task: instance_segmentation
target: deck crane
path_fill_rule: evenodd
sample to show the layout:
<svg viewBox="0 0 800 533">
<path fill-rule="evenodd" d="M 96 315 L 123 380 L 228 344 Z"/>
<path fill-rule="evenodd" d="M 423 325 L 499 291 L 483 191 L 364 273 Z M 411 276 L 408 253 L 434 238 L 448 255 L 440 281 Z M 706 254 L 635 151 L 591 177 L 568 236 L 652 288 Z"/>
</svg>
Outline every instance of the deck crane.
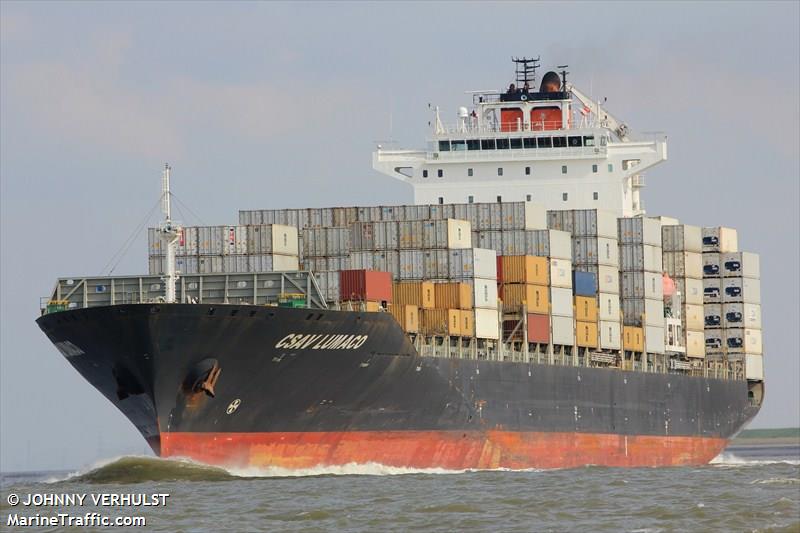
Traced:
<svg viewBox="0 0 800 533">
<path fill-rule="evenodd" d="M 621 142 L 630 142 L 628 125 L 618 120 L 597 102 L 593 102 L 592 99 L 583 93 L 570 83 L 567 86 L 568 91 L 572 93 L 584 106 L 592 110 L 596 114 L 601 126 L 609 129 L 615 133 Z"/>
</svg>

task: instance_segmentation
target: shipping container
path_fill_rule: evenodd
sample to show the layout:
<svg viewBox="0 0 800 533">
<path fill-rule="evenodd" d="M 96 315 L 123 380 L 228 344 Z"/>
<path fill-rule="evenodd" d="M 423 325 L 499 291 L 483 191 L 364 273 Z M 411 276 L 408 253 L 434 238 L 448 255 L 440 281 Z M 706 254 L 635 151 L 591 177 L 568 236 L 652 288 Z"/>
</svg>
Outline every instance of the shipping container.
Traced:
<svg viewBox="0 0 800 533">
<path fill-rule="evenodd" d="M 245 255 L 223 255 L 223 272 L 228 273 L 245 273 L 249 271 L 249 256 Z"/>
<path fill-rule="evenodd" d="M 763 355 L 759 354 L 751 354 L 747 353 L 745 357 L 745 375 L 746 379 L 751 380 L 764 381 L 763 360 Z"/>
<path fill-rule="evenodd" d="M 633 244 L 621 244 L 619 249 L 620 253 L 620 271 L 646 271 L 659 273 L 663 273 L 663 264 L 662 251 L 661 247 L 649 245 Z"/>
<path fill-rule="evenodd" d="M 316 257 L 324 257 L 327 252 L 327 233 L 325 228 L 307 228 L 302 230 L 303 252 L 303 258 Z"/>
<path fill-rule="evenodd" d="M 552 287 L 565 288 L 572 288 L 572 268 L 571 261 L 563 259 L 550 258 L 550 284 Z"/>
<path fill-rule="evenodd" d="M 520 309 L 524 304 L 527 311 L 531 313 L 544 314 L 548 313 L 550 308 L 549 295 L 549 287 L 540 285 L 526 284 L 511 284 L 507 283 L 502 285 L 502 293 L 503 307 L 504 311 L 515 311 Z"/>
<path fill-rule="evenodd" d="M 599 348 L 603 350 L 621 350 L 621 326 L 619 321 L 603 321 L 601 320 L 598 325 L 599 333 Z"/>
<path fill-rule="evenodd" d="M 756 329 L 736 328 L 729 328 L 724 330 L 725 336 L 725 346 L 729 354 L 734 353 L 745 353 L 762 354 L 762 335 L 761 330 Z"/>
<path fill-rule="evenodd" d="M 423 231 L 423 248 L 428 249 L 467 249 L 471 247 L 471 227 L 468 221 L 453 219 L 424 221 L 422 229 Z"/>
<path fill-rule="evenodd" d="M 482 230 L 484 231 L 472 231 L 472 247 L 475 248 L 490 249 L 495 251 L 496 253 L 501 254 L 503 250 L 503 243 L 504 233 L 500 231 Z"/>
<path fill-rule="evenodd" d="M 583 296 L 594 297 L 597 293 L 598 288 L 597 285 L 597 274 L 590 272 L 584 272 L 577 270 L 572 272 L 573 280 L 573 291 L 576 296 Z"/>
<path fill-rule="evenodd" d="M 660 215 L 658 216 L 651 216 L 647 218 L 649 218 L 658 222 L 659 222 L 662 228 L 665 226 L 672 226 L 679 225 L 680 223 L 679 219 L 673 217 Z"/>
<path fill-rule="evenodd" d="M 703 304 L 704 318 L 704 328 L 719 328 L 723 327 L 723 323 L 722 304 Z"/>
<path fill-rule="evenodd" d="M 705 350 L 706 354 L 718 353 L 722 353 L 725 340 L 724 330 L 720 328 L 707 328 L 704 330 L 705 346 Z"/>
<path fill-rule="evenodd" d="M 619 322 L 621 319 L 621 308 L 619 295 L 607 293 L 598 293 L 598 299 L 599 321 L 610 321 Z"/>
<path fill-rule="evenodd" d="M 664 322 L 664 308 L 662 300 L 638 298 L 639 299 L 626 299 L 622 300 L 623 323 L 627 325 L 639 326 L 643 324 L 649 326 L 660 326 L 663 330 Z"/>
<path fill-rule="evenodd" d="M 549 285 L 549 267 L 547 258 L 527 255 L 522 255 L 518 256 L 499 256 L 498 259 L 501 266 L 501 278 L 504 283 L 525 283 L 543 285 Z"/>
<path fill-rule="evenodd" d="M 702 230 L 703 252 L 713 252 L 717 253 L 738 252 L 738 238 L 736 229 L 721 227 L 704 227 Z"/>
<path fill-rule="evenodd" d="M 451 250 L 449 253 L 449 271 L 451 279 L 464 279 L 472 277 L 497 280 L 497 255 L 494 250 L 477 248 L 470 248 L 461 250 Z"/>
<path fill-rule="evenodd" d="M 556 345 L 573 346 L 575 343 L 575 329 L 572 317 L 560 316 L 554 316 L 551 317 L 551 332 L 552 344 Z"/>
<path fill-rule="evenodd" d="M 531 243 L 531 250 L 534 249 L 536 236 L 530 232 L 533 230 L 507 230 L 501 232 L 501 238 L 502 246 L 498 253 L 507 256 L 534 255 L 533 251 L 530 254 L 528 251 L 529 245 L 528 245 L 530 239 Z"/>
<path fill-rule="evenodd" d="M 685 304 L 703 305 L 704 301 L 704 280 L 689 278 L 678 278 L 674 280 L 676 288 L 681 294 L 682 300 Z"/>
<path fill-rule="evenodd" d="M 380 302 L 384 301 L 388 302 L 392 302 L 392 279 L 391 274 L 387 272 L 363 270 L 340 271 L 340 299 L 343 301 L 373 301 Z"/>
<path fill-rule="evenodd" d="M 663 257 L 663 270 L 673 278 L 685 278 L 702 279 L 704 274 L 703 263 L 703 254 L 695 252 L 670 252 L 664 251 L 662 255 Z"/>
<path fill-rule="evenodd" d="M 700 253 L 703 251 L 702 240 L 702 231 L 700 227 L 688 225 L 662 225 L 662 247 L 665 252 L 691 252 Z"/>
<path fill-rule="evenodd" d="M 526 232 L 526 254 L 567 260 L 571 261 L 572 253 L 571 235 L 567 232 L 551 229 L 549 230 L 539 230 Z"/>
<path fill-rule="evenodd" d="M 720 266 L 723 277 L 737 277 L 760 278 L 759 254 L 744 252 L 735 252 L 733 253 L 723 253 L 720 257 Z"/>
<path fill-rule="evenodd" d="M 634 271 L 635 272 L 622 272 L 620 276 L 621 296 L 623 300 L 636 298 L 663 299 L 663 279 L 661 273 Z"/>
<path fill-rule="evenodd" d="M 450 315 L 448 309 L 424 309 L 420 311 L 420 326 L 421 332 L 425 335 L 435 335 L 442 336 L 449 335 Z"/>
<path fill-rule="evenodd" d="M 577 264 L 598 265 L 596 264 L 619 267 L 619 247 L 617 239 L 604 237 L 574 237 L 572 240 L 572 252 L 573 262 Z"/>
<path fill-rule="evenodd" d="M 640 352 L 644 352 L 644 331 L 642 327 L 627 326 L 623 326 L 623 347 L 625 351 Z"/>
<path fill-rule="evenodd" d="M 223 249 L 225 246 L 225 227 L 219 226 L 205 226 L 197 228 L 198 236 L 198 250 L 200 255 L 208 255 L 219 256 L 223 255 Z"/>
<path fill-rule="evenodd" d="M 399 250 L 399 276 L 400 280 L 421 280 L 425 279 L 425 271 L 424 266 L 425 252 L 421 250 Z"/>
<path fill-rule="evenodd" d="M 210 273 L 223 273 L 223 259 L 221 255 L 204 255 L 199 257 L 198 262 L 198 267 L 199 273 L 207 274 Z"/>
<path fill-rule="evenodd" d="M 468 310 L 473 308 L 473 288 L 470 284 L 453 282 L 454 283 L 437 283 L 433 284 L 434 288 L 435 300 L 437 307 L 446 308 Z"/>
<path fill-rule="evenodd" d="M 507 230 L 526 230 L 547 229 L 546 209 L 542 206 L 531 202 L 506 202 L 499 204 L 499 209 L 501 213 L 501 227 L 498 229 Z"/>
<path fill-rule="evenodd" d="M 392 299 L 395 304 L 406 305 L 412 305 L 424 309 L 431 309 L 436 307 L 434 284 L 431 282 L 400 282 L 392 284 Z"/>
<path fill-rule="evenodd" d="M 550 317 L 546 314 L 537 314 L 529 313 L 527 316 L 527 339 L 529 343 L 549 344 L 550 340 Z"/>
<path fill-rule="evenodd" d="M 573 229 L 572 234 L 576 237 L 603 237 L 616 239 L 618 234 L 616 213 L 599 209 L 577 209 L 572 211 L 573 215 Z"/>
<path fill-rule="evenodd" d="M 425 279 L 447 279 L 449 276 L 449 251 L 445 249 L 437 250 L 423 250 L 423 274 Z"/>
<path fill-rule="evenodd" d="M 327 302 L 336 302 L 340 300 L 339 279 L 339 272 L 333 271 L 320 271 L 314 272 L 314 276 L 323 296 Z"/>
<path fill-rule="evenodd" d="M 646 353 L 661 354 L 665 353 L 665 341 L 663 325 L 659 326 L 648 325 L 644 327 L 645 333 L 644 345 Z"/>
<path fill-rule="evenodd" d="M 160 232 L 159 234 L 158 228 L 148 228 L 148 255 L 152 257 L 154 256 L 165 255 L 165 249 L 160 237 Z"/>
<path fill-rule="evenodd" d="M 246 247 L 248 253 L 257 255 L 270 254 L 299 255 L 298 238 L 298 230 L 294 227 L 274 224 L 276 225 L 257 225 L 239 226 L 245 228 L 246 236 Z M 304 255 L 325 255 L 323 247 L 322 254 L 306 254 L 304 249 Z"/>
<path fill-rule="evenodd" d="M 474 310 L 465 310 L 463 309 L 458 311 L 461 323 L 460 327 L 461 335 L 465 337 L 472 337 L 475 335 L 474 324 Z"/>
<path fill-rule="evenodd" d="M 425 222 L 421 220 L 413 220 L 409 221 L 403 221 L 398 223 L 398 243 L 400 249 L 422 249 L 424 246 L 424 226 Z"/>
<path fill-rule="evenodd" d="M 299 270 L 299 262 L 297 256 L 270 254 L 250 254 L 244 257 L 247 259 L 245 272 L 259 272 L 282 271 L 295 271 Z M 231 258 L 236 256 L 226 256 L 226 259 Z M 321 270 L 327 270 L 325 267 Z"/>
<path fill-rule="evenodd" d="M 721 254 L 712 252 L 707 252 L 702 254 L 703 272 L 703 277 L 709 278 L 722 276 L 721 267 Z"/>
<path fill-rule="evenodd" d="M 742 327 L 750 329 L 761 329 L 761 307 L 759 304 L 739 303 L 727 303 L 722 306 L 723 323 L 725 327 Z"/>
<path fill-rule="evenodd" d="M 661 224 L 657 221 L 652 219 L 640 217 L 634 217 L 632 218 L 624 217 L 618 219 L 618 238 L 620 243 L 624 245 L 649 245 L 655 247 L 661 248 Z"/>
<path fill-rule="evenodd" d="M 475 308 L 490 309 L 498 309 L 498 294 L 496 280 L 494 279 L 473 278 L 470 282 L 473 284 L 473 305 Z"/>
<path fill-rule="evenodd" d="M 498 313 L 496 309 L 475 309 L 474 314 L 475 317 L 474 324 L 475 337 L 480 338 L 497 340 L 499 337 L 499 330 Z"/>
<path fill-rule="evenodd" d="M 704 305 L 688 304 L 684 304 L 682 307 L 682 322 L 684 330 L 701 331 L 705 328 Z"/>
<path fill-rule="evenodd" d="M 394 303 L 390 308 L 392 314 L 405 332 L 412 333 L 417 333 L 419 330 L 419 310 L 417 306 L 413 305 L 406 305 Z"/>
<path fill-rule="evenodd" d="M 598 344 L 598 330 L 596 322 L 582 322 L 578 321 L 576 324 L 576 345 L 580 347 L 591 348 L 597 348 Z"/>
<path fill-rule="evenodd" d="M 620 294 L 620 271 L 615 267 L 600 265 L 595 266 L 589 265 L 579 265 L 574 269 L 586 272 L 591 272 L 596 275 L 598 284 L 597 289 L 598 293 Z"/>
<path fill-rule="evenodd" d="M 340 304 L 340 310 L 363 312 L 382 312 L 383 310 L 381 303 L 374 301 L 342 301 Z"/>
<path fill-rule="evenodd" d="M 690 330 L 685 332 L 686 338 L 685 349 L 686 347 L 686 356 L 694 358 L 701 358 L 705 357 L 705 335 L 703 331 L 692 331 Z"/>
<path fill-rule="evenodd" d="M 548 228 L 565 232 L 572 235 L 574 232 L 574 214 L 572 210 L 549 210 L 547 213 L 547 220 Z M 613 237 L 617 237 L 614 233 Z"/>
<path fill-rule="evenodd" d="M 577 321 L 588 322 L 597 322 L 598 316 L 598 308 L 597 310 L 598 303 L 595 297 L 575 296 L 575 318 Z"/>
<path fill-rule="evenodd" d="M 573 295 L 571 289 L 565 288 L 552 287 L 550 295 L 551 307 L 551 314 L 554 316 L 569 317 L 570 319 L 574 316 L 573 303 Z"/>
<path fill-rule="evenodd" d="M 760 280 L 752 278 L 724 278 L 722 281 L 722 299 L 723 303 L 734 303 L 739 302 L 744 303 L 757 304 L 761 304 L 760 284 Z"/>
</svg>

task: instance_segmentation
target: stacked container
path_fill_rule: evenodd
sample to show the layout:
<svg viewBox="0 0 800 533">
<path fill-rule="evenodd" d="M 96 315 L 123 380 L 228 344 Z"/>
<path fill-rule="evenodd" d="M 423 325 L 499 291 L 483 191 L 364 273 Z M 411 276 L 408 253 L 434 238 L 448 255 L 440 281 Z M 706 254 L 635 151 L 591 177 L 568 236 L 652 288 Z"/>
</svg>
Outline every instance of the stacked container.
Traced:
<svg viewBox="0 0 800 533">
<path fill-rule="evenodd" d="M 683 334 L 683 343 L 688 357 L 697 358 L 705 357 L 703 277 L 702 232 L 701 227 L 685 225 L 662 225 L 663 269 L 674 280 L 680 297 L 680 309 L 671 311 L 672 316 L 680 315 Z M 672 301 L 668 299 L 665 304 L 672 307 Z"/>
<path fill-rule="evenodd" d="M 421 332 L 426 335 L 465 337 L 472 337 L 474 333 L 474 312 L 472 304 L 473 294 L 473 287 L 466 283 L 451 282 L 435 283 L 424 283 L 427 291 L 428 285 L 434 297 L 425 300 L 428 305 L 422 310 Z"/>
<path fill-rule="evenodd" d="M 726 352 L 726 341 L 723 317 L 723 278 L 721 268 L 721 254 L 738 252 L 738 240 L 736 230 L 731 228 L 721 227 L 703 227 L 702 231 L 704 322 L 705 349 L 708 360 L 723 360 Z"/>
<path fill-rule="evenodd" d="M 656 354 L 665 354 L 665 340 L 662 269 L 661 224 L 656 220 L 639 217 L 618 219 L 618 234 L 620 245 L 620 286 L 623 320 L 624 325 L 631 328 L 643 328 L 644 352 Z M 635 330 L 629 330 L 632 339 L 637 337 Z"/>
<path fill-rule="evenodd" d="M 576 345 L 581 348 L 594 349 L 598 348 L 598 314 L 597 285 L 596 274 L 589 272 L 575 271 L 573 275 L 573 284 L 575 297 Z M 619 346 L 619 335 L 617 335 L 617 346 Z"/>
<path fill-rule="evenodd" d="M 340 301 L 342 309 L 377 311 L 388 306 L 392 303 L 393 292 L 391 274 L 387 272 L 364 270 L 344 270 L 339 272 Z"/>
</svg>

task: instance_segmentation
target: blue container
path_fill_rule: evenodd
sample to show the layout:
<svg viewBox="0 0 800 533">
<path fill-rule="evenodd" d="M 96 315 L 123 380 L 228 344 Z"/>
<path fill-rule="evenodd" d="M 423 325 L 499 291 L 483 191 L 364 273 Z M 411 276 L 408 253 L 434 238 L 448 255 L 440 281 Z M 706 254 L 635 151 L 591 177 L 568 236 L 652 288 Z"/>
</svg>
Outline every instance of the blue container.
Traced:
<svg viewBox="0 0 800 533">
<path fill-rule="evenodd" d="M 573 274 L 573 288 L 575 296 L 580 296 L 595 297 L 597 294 L 597 279 L 596 274 L 590 272 L 574 271 Z"/>
</svg>

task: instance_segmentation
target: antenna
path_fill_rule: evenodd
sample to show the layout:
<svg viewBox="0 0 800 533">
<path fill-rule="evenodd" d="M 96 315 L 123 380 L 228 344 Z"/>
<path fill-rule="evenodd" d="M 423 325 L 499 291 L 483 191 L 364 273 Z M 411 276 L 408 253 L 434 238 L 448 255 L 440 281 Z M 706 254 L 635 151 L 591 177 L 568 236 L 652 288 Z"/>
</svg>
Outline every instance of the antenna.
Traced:
<svg viewBox="0 0 800 533">
<path fill-rule="evenodd" d="M 168 163 L 166 163 L 162 174 L 162 212 L 164 215 L 167 222 L 171 221 L 171 212 L 170 189 L 170 171 L 171 169 Z"/>
<path fill-rule="evenodd" d="M 561 69 L 562 83 L 563 90 L 568 90 L 566 89 L 567 85 L 567 81 L 566 76 L 570 73 L 566 70 L 568 67 L 568 65 L 559 65 L 558 64 L 557 69 Z"/>
<path fill-rule="evenodd" d="M 176 249 L 177 243 L 181 237 L 183 230 L 179 223 L 173 223 L 171 216 L 170 168 L 169 164 L 166 164 L 162 173 L 162 209 L 165 219 L 160 225 L 159 230 L 161 234 L 161 238 L 165 245 L 166 267 L 162 278 L 165 282 L 165 294 L 164 299 L 166 303 L 174 303 L 176 300 L 176 283 L 179 277 L 176 268 L 175 261 Z"/>
<path fill-rule="evenodd" d="M 512 57 L 512 60 L 515 64 L 515 71 L 517 86 L 520 87 L 527 83 L 534 88 L 536 80 L 536 71 L 539 67 L 540 57 L 534 58 L 521 57 L 523 58 Z"/>
</svg>

